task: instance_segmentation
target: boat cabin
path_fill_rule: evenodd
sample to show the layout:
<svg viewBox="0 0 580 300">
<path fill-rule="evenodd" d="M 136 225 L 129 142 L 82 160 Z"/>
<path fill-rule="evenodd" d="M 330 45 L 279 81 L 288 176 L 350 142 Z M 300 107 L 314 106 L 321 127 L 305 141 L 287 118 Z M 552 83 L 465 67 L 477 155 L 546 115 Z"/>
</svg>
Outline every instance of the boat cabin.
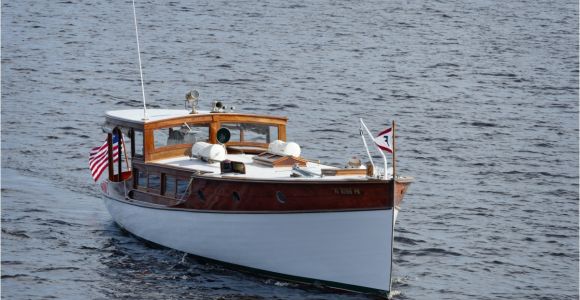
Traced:
<svg viewBox="0 0 580 300">
<path fill-rule="evenodd" d="M 205 142 L 211 144 L 223 144 L 229 154 L 258 154 L 267 151 L 270 143 L 276 140 L 286 141 L 287 117 L 281 117 L 233 113 L 219 113 L 201 112 L 192 114 L 185 110 L 147 109 L 147 120 L 143 119 L 143 111 L 138 109 L 111 111 L 106 113 L 106 122 L 103 128 L 108 134 L 110 146 L 114 137 L 123 135 L 121 146 L 122 150 L 117 152 L 117 157 L 109 157 L 109 180 L 114 181 L 121 181 L 131 176 L 130 165 L 137 166 L 177 157 L 191 156 L 192 146 L 197 142 Z"/>
</svg>

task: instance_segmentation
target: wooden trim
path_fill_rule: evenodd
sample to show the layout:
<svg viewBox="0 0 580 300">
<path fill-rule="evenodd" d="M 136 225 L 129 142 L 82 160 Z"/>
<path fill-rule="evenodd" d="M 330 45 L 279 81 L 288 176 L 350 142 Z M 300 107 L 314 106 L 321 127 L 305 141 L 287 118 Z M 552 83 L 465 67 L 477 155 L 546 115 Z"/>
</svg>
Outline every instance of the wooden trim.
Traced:
<svg viewBox="0 0 580 300">
<path fill-rule="evenodd" d="M 275 168 L 280 167 L 291 167 L 295 165 L 304 166 L 308 165 L 305 159 L 299 157 L 287 156 L 272 153 L 268 152 L 264 152 L 252 157 L 254 162 Z"/>
<path fill-rule="evenodd" d="M 286 117 L 268 116 L 262 115 L 240 114 L 224 113 L 226 114 L 212 114 L 213 120 L 214 122 L 223 123 L 250 123 L 261 124 L 282 125 L 286 125 L 288 120 Z"/>
<path fill-rule="evenodd" d="M 209 142 L 212 144 L 216 144 L 217 142 L 217 131 L 218 131 L 220 127 L 218 123 L 214 122 L 211 122 L 209 128 Z"/>
<path fill-rule="evenodd" d="M 301 181 L 273 182 L 237 181 L 232 178 L 211 178 L 193 175 L 193 180 L 190 189 L 190 193 L 185 199 L 184 208 L 194 211 L 214 211 L 243 213 L 248 212 L 278 212 L 335 211 L 368 210 L 391 208 L 400 204 L 409 183 L 398 183 L 396 192 L 391 191 L 393 186 L 391 181 L 367 181 L 357 182 L 341 181 L 324 182 L 320 181 L 310 182 Z M 280 202 L 277 198 L 277 193 L 282 193 L 286 201 Z M 241 200 L 237 202 L 231 199 L 235 192 Z M 182 181 L 187 179 L 183 176 L 175 176 Z M 399 195 L 394 200 L 393 195 Z"/>
<path fill-rule="evenodd" d="M 242 145 L 238 146 L 229 145 L 228 143 L 227 148 L 227 150 L 229 154 L 239 154 L 243 153 L 248 154 L 259 154 L 264 152 L 268 150 L 267 146 L 263 147 L 247 146 Z"/>
<path fill-rule="evenodd" d="M 159 173 L 164 173 L 171 176 L 178 177 L 184 179 L 188 179 L 195 174 L 203 174 L 212 173 L 205 171 L 199 170 L 174 166 L 152 162 L 148 162 L 146 163 L 137 161 L 133 163 L 134 168 L 136 168 L 140 170 L 144 170 Z"/>
<path fill-rule="evenodd" d="M 321 171 L 322 175 L 327 176 L 341 176 L 362 175 L 367 175 L 367 169 L 350 169 L 346 168 L 348 169 L 321 169 Z"/>
<path fill-rule="evenodd" d="M 242 142 L 232 141 L 234 142 L 229 142 L 225 144 L 227 147 L 232 146 L 239 146 L 256 147 L 268 149 L 269 145 L 268 143 L 250 142 Z"/>
<path fill-rule="evenodd" d="M 278 128 L 278 140 L 285 141 L 286 141 L 286 126 L 284 125 L 279 125 Z"/>
<path fill-rule="evenodd" d="M 187 145 L 175 145 L 181 147 L 176 147 L 170 146 L 173 148 L 159 150 L 162 148 L 159 148 L 152 152 L 149 157 L 150 161 L 153 161 L 165 159 L 173 157 L 190 156 L 191 154 L 191 149 L 192 145 L 191 144 Z"/>
<path fill-rule="evenodd" d="M 193 123 L 234 122 L 267 124 L 278 125 L 286 125 L 288 118 L 286 117 L 272 116 L 247 114 L 229 113 L 212 113 L 210 114 L 194 114 L 161 120 L 144 123 L 143 129 L 161 128 L 177 124 L 187 123 L 189 124 Z M 116 119 L 111 119 L 112 123 L 119 122 L 124 122 Z M 125 123 L 133 124 L 134 123 L 126 122 Z M 128 126 L 133 128 L 134 126 Z"/>
<path fill-rule="evenodd" d="M 367 211 L 388 210 L 393 208 L 370 208 L 348 209 L 339 209 L 317 210 L 301 210 L 273 211 L 242 211 L 220 210 L 216 210 L 194 209 L 186 208 L 182 206 L 177 207 L 173 206 L 169 206 L 151 205 L 151 202 L 141 201 L 134 199 L 128 200 L 116 198 L 109 196 L 105 196 L 109 199 L 127 204 L 132 205 L 148 208 L 162 210 L 171 210 L 188 212 L 195 213 L 229 214 L 293 214 L 316 213 L 324 213 L 347 212 Z M 143 192 L 142 189 L 138 191 Z"/>
<path fill-rule="evenodd" d="M 153 129 L 146 129 L 143 133 L 144 145 L 143 149 L 144 153 L 145 161 L 150 161 L 151 159 L 151 155 L 154 150 L 154 134 Z"/>
<path fill-rule="evenodd" d="M 185 116 L 168 119 L 156 121 L 145 123 L 145 129 L 154 129 L 170 127 L 175 126 L 180 126 L 184 123 L 191 124 L 197 124 L 210 123 L 214 120 L 211 115 L 203 115 L 193 114 L 191 115 Z"/>
<path fill-rule="evenodd" d="M 242 114 L 218 113 L 217 114 L 191 115 L 144 123 L 142 127 L 131 126 L 133 135 L 132 152 L 134 158 L 135 152 L 135 130 L 143 130 L 143 149 L 145 162 L 156 160 L 178 156 L 189 155 L 185 148 L 190 148 L 191 144 L 172 145 L 156 148 L 155 149 L 154 130 L 176 126 L 179 126 L 184 123 L 193 124 L 208 124 L 209 128 L 209 141 L 212 145 L 217 143 L 217 139 L 216 135 L 222 123 L 232 123 L 259 124 L 277 127 L 278 131 L 277 139 L 284 141 L 286 140 L 286 131 L 287 117 L 282 117 Z M 231 145 L 250 146 L 254 146 L 267 148 L 267 143 L 245 142 L 232 142 Z M 124 122 L 110 122 L 114 124 L 120 124 Z"/>
</svg>

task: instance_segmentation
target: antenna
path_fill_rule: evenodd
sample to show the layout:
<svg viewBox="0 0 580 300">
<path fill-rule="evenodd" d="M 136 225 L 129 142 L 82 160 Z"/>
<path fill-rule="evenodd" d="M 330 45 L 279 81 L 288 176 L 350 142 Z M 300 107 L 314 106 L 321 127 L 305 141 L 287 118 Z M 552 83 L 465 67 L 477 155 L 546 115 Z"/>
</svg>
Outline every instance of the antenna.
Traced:
<svg viewBox="0 0 580 300">
<path fill-rule="evenodd" d="M 134 17 L 135 28 L 137 45 L 139 64 L 142 91 L 143 103 L 144 115 L 143 120 L 147 120 L 148 118 L 147 114 L 146 103 L 144 85 L 143 74 L 142 69 L 142 65 L 140 53 L 140 47 L 138 31 L 136 12 L 135 4 L 135 0 L 132 0 Z"/>
</svg>

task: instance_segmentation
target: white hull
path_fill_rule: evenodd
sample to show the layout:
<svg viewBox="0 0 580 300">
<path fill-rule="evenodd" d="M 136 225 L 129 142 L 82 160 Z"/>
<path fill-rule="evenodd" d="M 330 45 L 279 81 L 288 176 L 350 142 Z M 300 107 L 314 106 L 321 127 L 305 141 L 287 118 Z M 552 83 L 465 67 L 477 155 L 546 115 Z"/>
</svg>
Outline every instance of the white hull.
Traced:
<svg viewBox="0 0 580 300">
<path fill-rule="evenodd" d="M 287 276 L 290 280 L 309 281 L 320 281 L 324 284 L 343 289 L 390 291 L 391 274 L 393 219 L 393 210 L 383 210 L 313 213 L 222 213 L 200 212 L 153 208 L 131 204 L 105 197 L 106 206 L 115 221 L 122 227 L 137 236 L 164 246 L 210 259 Z"/>
</svg>

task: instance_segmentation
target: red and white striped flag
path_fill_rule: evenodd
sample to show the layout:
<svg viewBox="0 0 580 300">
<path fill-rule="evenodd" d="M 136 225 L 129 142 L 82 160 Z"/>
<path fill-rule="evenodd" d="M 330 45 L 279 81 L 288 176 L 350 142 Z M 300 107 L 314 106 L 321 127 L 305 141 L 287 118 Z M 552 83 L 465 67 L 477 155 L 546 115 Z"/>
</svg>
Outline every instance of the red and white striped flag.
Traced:
<svg viewBox="0 0 580 300">
<path fill-rule="evenodd" d="M 380 149 L 390 153 L 393 153 L 392 146 L 392 128 L 388 128 L 381 132 L 380 132 L 376 138 L 374 138 L 374 141 Z"/>
<path fill-rule="evenodd" d="M 108 145 L 106 139 L 102 146 L 93 148 L 90 152 L 89 159 L 89 167 L 91 170 L 92 176 L 96 183 L 99 178 L 103 172 L 108 166 Z M 119 139 L 117 135 L 113 135 L 113 145 L 112 149 L 113 153 L 113 162 L 117 162 L 119 158 L 118 159 L 119 143 Z"/>
</svg>

